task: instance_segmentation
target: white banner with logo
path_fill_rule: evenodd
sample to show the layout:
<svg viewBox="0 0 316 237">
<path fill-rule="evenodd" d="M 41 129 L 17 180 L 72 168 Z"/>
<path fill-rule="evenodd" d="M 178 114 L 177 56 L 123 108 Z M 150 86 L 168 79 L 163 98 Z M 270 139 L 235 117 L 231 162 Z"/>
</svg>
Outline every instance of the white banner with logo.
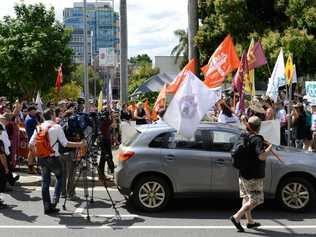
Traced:
<svg viewBox="0 0 316 237">
<path fill-rule="evenodd" d="M 115 64 L 115 52 L 113 47 L 109 48 L 100 48 L 99 51 L 99 66 L 103 67 L 108 66 L 114 66 Z"/>
<path fill-rule="evenodd" d="M 316 81 L 306 81 L 305 84 L 306 93 L 308 101 L 309 102 L 312 104 L 316 104 Z"/>
</svg>

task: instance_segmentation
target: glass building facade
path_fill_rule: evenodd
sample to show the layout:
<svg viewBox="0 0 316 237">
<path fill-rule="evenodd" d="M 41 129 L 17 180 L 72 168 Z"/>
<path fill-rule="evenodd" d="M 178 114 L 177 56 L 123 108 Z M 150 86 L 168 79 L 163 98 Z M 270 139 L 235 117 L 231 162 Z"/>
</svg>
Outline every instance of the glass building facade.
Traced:
<svg viewBox="0 0 316 237">
<path fill-rule="evenodd" d="M 97 1 L 95 2 L 87 2 L 87 15 L 88 37 L 89 47 L 88 45 L 89 59 L 89 63 L 91 63 L 91 57 L 95 58 L 99 52 L 99 48 L 105 48 L 114 47 L 116 54 L 119 54 L 119 17 L 118 13 L 113 10 L 113 1 Z M 63 12 L 63 21 L 65 26 L 73 29 L 72 38 L 69 46 L 74 50 L 74 54 L 73 63 L 83 63 L 83 33 L 84 35 L 83 13 L 84 11 L 82 2 L 74 3 L 73 8 L 65 8 Z"/>
</svg>

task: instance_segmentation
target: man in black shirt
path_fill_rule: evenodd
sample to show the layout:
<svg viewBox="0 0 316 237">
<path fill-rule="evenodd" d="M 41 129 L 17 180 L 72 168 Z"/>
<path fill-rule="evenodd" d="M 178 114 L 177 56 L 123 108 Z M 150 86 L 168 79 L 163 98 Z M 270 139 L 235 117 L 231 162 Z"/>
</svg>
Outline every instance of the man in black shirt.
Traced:
<svg viewBox="0 0 316 237">
<path fill-rule="evenodd" d="M 263 136 L 258 135 L 260 130 L 261 122 L 260 118 L 253 116 L 249 118 L 249 119 L 246 125 L 249 136 L 249 149 L 251 152 L 249 155 L 249 165 L 244 169 L 240 169 L 239 185 L 240 187 L 240 196 L 243 200 L 242 206 L 240 210 L 230 218 L 234 225 L 240 232 L 244 232 L 244 230 L 240 223 L 243 216 L 245 216 L 247 220 L 247 228 L 255 228 L 260 226 L 260 223 L 254 221 L 252 217 L 251 212 L 254 208 L 264 202 L 263 182 L 265 175 L 265 161 L 272 147 L 271 144 L 266 147 Z"/>
</svg>

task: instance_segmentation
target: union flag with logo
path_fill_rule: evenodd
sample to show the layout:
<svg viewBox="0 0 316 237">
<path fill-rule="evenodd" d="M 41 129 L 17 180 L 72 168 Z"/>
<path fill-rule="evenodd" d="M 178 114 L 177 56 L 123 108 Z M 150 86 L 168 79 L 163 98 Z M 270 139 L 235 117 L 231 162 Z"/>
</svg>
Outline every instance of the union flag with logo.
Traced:
<svg viewBox="0 0 316 237">
<path fill-rule="evenodd" d="M 195 69 L 196 61 L 195 59 L 191 59 L 188 63 L 181 71 L 171 83 L 167 86 L 166 91 L 168 93 L 172 93 L 172 94 L 176 93 L 176 92 L 182 84 L 184 80 L 185 78 L 186 80 L 187 73 L 190 72 L 195 73 Z"/>
<path fill-rule="evenodd" d="M 205 78 L 204 82 L 208 87 L 213 88 L 221 86 L 225 80 L 225 76 L 231 72 L 239 66 L 240 62 L 234 46 L 232 36 L 228 35 L 215 51 L 211 57 L 207 65 L 201 68 Z"/>
</svg>

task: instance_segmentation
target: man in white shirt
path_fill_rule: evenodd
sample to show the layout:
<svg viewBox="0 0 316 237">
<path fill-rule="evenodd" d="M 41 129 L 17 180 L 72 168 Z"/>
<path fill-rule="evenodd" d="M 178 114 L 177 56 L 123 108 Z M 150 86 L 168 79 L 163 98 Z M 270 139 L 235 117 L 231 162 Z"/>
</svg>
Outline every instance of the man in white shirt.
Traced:
<svg viewBox="0 0 316 237">
<path fill-rule="evenodd" d="M 43 130 L 48 129 L 48 135 L 50 143 L 55 153 L 47 157 L 39 157 L 38 160 L 40 166 L 42 170 L 42 196 L 44 207 L 44 213 L 48 215 L 57 213 L 60 211 L 56 207 L 60 197 L 62 186 L 62 181 L 63 177 L 62 166 L 60 159 L 59 146 L 60 144 L 65 147 L 72 148 L 79 148 L 87 146 L 85 142 L 69 142 L 65 136 L 64 132 L 60 125 L 59 125 L 54 122 L 55 118 L 54 110 L 46 109 L 43 114 L 45 122 L 40 125 Z M 49 190 L 51 177 L 51 172 L 55 175 L 57 180 L 54 194 L 52 203 L 51 201 L 50 194 Z M 29 144 L 31 149 L 35 151 L 37 131 L 35 130 L 33 135 L 30 140 Z"/>
</svg>

